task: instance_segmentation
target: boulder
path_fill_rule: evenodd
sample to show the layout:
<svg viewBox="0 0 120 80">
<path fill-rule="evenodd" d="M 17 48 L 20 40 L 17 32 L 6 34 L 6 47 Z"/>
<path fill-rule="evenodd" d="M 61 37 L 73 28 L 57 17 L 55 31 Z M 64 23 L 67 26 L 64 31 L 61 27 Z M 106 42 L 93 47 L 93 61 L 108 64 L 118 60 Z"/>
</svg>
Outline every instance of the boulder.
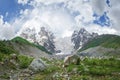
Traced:
<svg viewBox="0 0 120 80">
<path fill-rule="evenodd" d="M 63 67 L 66 67 L 71 64 L 79 65 L 81 60 L 80 61 L 80 57 L 77 55 L 72 55 L 65 57 Z"/>
<path fill-rule="evenodd" d="M 47 64 L 43 63 L 45 62 L 40 59 L 34 59 L 30 65 L 29 64 L 29 69 L 33 71 L 34 72 L 44 71 L 47 67 Z"/>
</svg>

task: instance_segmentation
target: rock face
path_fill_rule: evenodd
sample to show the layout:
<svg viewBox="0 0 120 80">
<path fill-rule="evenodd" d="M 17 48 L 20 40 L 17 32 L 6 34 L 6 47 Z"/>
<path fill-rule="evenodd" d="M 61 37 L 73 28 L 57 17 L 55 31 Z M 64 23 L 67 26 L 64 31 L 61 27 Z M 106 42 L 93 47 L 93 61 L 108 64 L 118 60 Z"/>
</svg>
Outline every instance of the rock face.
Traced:
<svg viewBox="0 0 120 80">
<path fill-rule="evenodd" d="M 31 70 L 34 72 L 42 71 L 46 69 L 47 67 L 47 65 L 40 59 L 34 59 L 30 65 L 29 68 Z"/>
<path fill-rule="evenodd" d="M 74 45 L 74 49 L 76 50 L 81 47 L 82 47 L 83 43 L 84 44 L 89 40 L 99 35 L 96 33 L 92 33 L 92 34 L 87 31 L 83 28 L 82 28 L 78 31 L 74 31 L 72 35 L 71 40 L 72 41 Z"/>
<path fill-rule="evenodd" d="M 53 33 L 51 31 L 47 30 L 46 29 L 45 27 L 41 27 L 40 30 L 36 29 L 35 27 L 31 28 L 28 27 L 21 30 L 23 31 L 20 32 L 20 36 L 26 39 L 31 42 L 44 46 L 49 52 L 54 53 L 55 53 L 55 51 L 54 38 L 55 38 Z"/>
<path fill-rule="evenodd" d="M 41 41 L 40 44 L 41 42 L 43 46 L 49 51 L 53 53 L 55 52 L 54 38 L 55 38 L 52 32 L 46 30 L 45 27 L 41 27 L 41 29 L 39 33 L 38 33 L 40 36 Z"/>
</svg>

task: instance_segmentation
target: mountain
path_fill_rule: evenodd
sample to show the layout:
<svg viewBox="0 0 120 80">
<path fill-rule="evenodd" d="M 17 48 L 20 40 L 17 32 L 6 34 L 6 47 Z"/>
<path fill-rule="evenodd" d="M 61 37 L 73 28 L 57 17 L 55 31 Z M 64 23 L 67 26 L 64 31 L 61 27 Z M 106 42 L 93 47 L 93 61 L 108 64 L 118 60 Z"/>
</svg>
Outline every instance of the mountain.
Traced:
<svg viewBox="0 0 120 80">
<path fill-rule="evenodd" d="M 38 27 L 40 28 L 36 27 L 24 27 L 20 32 L 20 36 L 28 40 L 29 41 L 34 43 L 37 44 L 44 46 L 48 51 L 52 53 L 56 53 L 69 54 L 74 51 L 74 49 L 76 50 L 82 47 L 83 43 L 84 44 L 89 40 L 93 38 L 99 34 L 95 33 L 90 33 L 86 30 L 83 28 L 82 28 L 78 31 L 74 31 L 71 37 L 59 38 L 54 36 L 54 33 L 51 32 L 49 28 L 48 30 L 47 27 Z M 62 45 L 63 44 L 65 45 Z"/>
<path fill-rule="evenodd" d="M 22 37 L 28 40 L 29 41 L 34 43 L 37 44 L 44 46 L 46 50 L 47 49 L 49 52 L 54 53 L 55 53 L 56 49 L 55 51 L 54 38 L 55 38 L 53 33 L 45 28 L 46 27 L 40 27 L 42 28 L 38 29 L 34 27 L 30 28 L 32 27 L 28 28 L 30 27 L 27 27 L 23 29 L 22 30 L 20 33 L 20 37 Z"/>
<path fill-rule="evenodd" d="M 40 50 L 49 54 L 51 54 L 48 50 L 47 52 L 47 48 L 46 50 L 45 47 L 41 46 L 42 45 L 32 43 L 23 38 L 19 37 L 16 37 L 12 39 L 11 42 L 16 44 L 19 45 L 17 44 L 22 45 L 26 45 L 34 47 L 40 49 Z"/>
<path fill-rule="evenodd" d="M 43 47 L 43 46 L 32 43 L 28 41 L 27 40 L 20 37 L 16 37 L 11 40 L 8 40 L 0 41 L 0 56 L 5 56 L 3 55 L 7 56 L 5 55 L 16 54 L 21 54 L 30 56 L 35 57 L 49 57 L 50 54 L 52 54 Z"/>
<path fill-rule="evenodd" d="M 81 49 L 79 51 L 80 53 L 78 54 L 83 55 L 86 56 L 84 55 L 95 56 L 104 56 L 102 55 L 109 56 L 120 56 L 120 52 L 119 54 L 120 50 L 120 36 L 116 35 L 104 34 L 105 35 L 101 35 L 94 38 L 90 40 L 86 43 L 85 43 Z"/>
<path fill-rule="evenodd" d="M 74 49 L 76 50 L 80 48 L 86 43 L 88 43 L 86 42 L 93 38 L 99 35 L 96 33 L 90 33 L 86 30 L 83 28 L 82 28 L 78 31 L 74 31 L 72 35 L 71 40 L 74 45 Z"/>
</svg>

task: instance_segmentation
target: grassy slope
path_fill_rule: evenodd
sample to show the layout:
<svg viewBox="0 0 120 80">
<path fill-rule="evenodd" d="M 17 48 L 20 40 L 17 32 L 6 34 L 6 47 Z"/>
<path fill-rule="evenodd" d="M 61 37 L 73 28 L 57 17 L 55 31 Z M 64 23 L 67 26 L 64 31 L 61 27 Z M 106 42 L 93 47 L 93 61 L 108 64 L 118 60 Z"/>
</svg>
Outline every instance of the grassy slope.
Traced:
<svg viewBox="0 0 120 80">
<path fill-rule="evenodd" d="M 36 47 L 41 50 L 49 54 L 52 54 L 46 50 L 43 46 L 32 43 L 31 43 L 25 39 L 24 39 L 20 37 L 16 37 L 10 41 L 20 44 L 24 44 L 29 45 L 35 47 Z"/>
<path fill-rule="evenodd" d="M 15 50 L 11 44 L 11 41 L 0 41 L 0 53 L 7 54 L 16 53 L 18 51 L 15 51 Z"/>
<path fill-rule="evenodd" d="M 17 55 L 18 52 L 18 50 L 17 52 L 11 44 L 13 43 L 11 41 L 7 41 L 3 40 L 5 41 L 0 41 L 0 61 L 1 61 L 6 58 L 11 54 L 16 53 Z"/>
<path fill-rule="evenodd" d="M 101 46 L 107 48 L 112 48 L 117 49 L 115 48 L 120 48 L 120 36 L 114 35 L 110 35 L 106 34 L 108 35 L 101 35 L 87 42 L 79 51 L 82 51 L 92 47 Z"/>
<path fill-rule="evenodd" d="M 31 43 L 25 39 L 24 39 L 20 37 L 15 37 L 15 38 L 11 40 L 7 40 L 6 42 L 6 40 L 0 41 L 0 61 L 1 61 L 7 57 L 9 57 L 9 55 L 15 53 L 16 54 L 20 53 L 15 49 L 14 45 L 18 44 L 24 46 L 25 45 L 29 45 L 37 48 L 43 51 L 44 52 L 49 53 L 47 54 L 52 54 L 46 50 L 43 46 L 39 45 L 38 45 Z"/>
<path fill-rule="evenodd" d="M 62 66 L 63 62 L 61 61 L 55 60 L 57 61 L 50 61 L 53 63 L 50 63 L 54 65 L 50 67 L 50 66 L 43 72 L 37 73 L 39 74 L 34 75 L 33 80 L 45 80 L 43 79 L 48 80 L 66 80 L 68 79 L 63 76 L 70 74 L 68 75 L 70 76 L 68 76 L 70 80 L 119 80 L 120 78 L 120 67 L 119 69 L 120 65 L 120 61 L 119 63 L 120 60 L 114 58 L 104 59 L 105 58 L 101 59 L 96 58 L 90 59 L 91 58 L 86 58 L 82 61 L 80 61 L 80 65 L 71 64 L 67 67 L 63 68 Z"/>
</svg>

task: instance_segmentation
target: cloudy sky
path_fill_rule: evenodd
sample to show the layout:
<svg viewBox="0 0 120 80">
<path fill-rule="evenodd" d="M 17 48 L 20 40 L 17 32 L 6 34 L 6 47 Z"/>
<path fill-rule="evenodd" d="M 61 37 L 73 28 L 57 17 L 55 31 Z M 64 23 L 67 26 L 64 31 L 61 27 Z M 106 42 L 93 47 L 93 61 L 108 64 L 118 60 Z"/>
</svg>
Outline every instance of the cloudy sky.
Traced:
<svg viewBox="0 0 120 80">
<path fill-rule="evenodd" d="M 23 29 L 27 27 L 35 27 L 39 29 L 40 27 L 44 25 L 48 27 L 51 31 L 55 33 L 56 36 L 63 37 L 69 36 L 72 34 L 73 30 L 77 30 L 83 27 L 86 29 L 90 32 L 96 32 L 100 34 L 105 34 L 109 33 L 110 34 L 115 34 L 120 35 L 120 26 L 119 28 L 120 20 L 120 4 L 120 0 L 0 0 L 0 39 L 11 39 Z"/>
</svg>

